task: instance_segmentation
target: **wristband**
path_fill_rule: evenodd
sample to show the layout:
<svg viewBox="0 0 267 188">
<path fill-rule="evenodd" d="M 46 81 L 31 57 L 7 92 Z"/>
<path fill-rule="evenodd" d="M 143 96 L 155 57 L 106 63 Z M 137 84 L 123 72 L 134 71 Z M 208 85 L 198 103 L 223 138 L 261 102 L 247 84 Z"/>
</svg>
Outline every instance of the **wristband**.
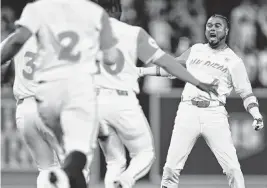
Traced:
<svg viewBox="0 0 267 188">
<path fill-rule="evenodd" d="M 160 71 L 160 67 L 158 66 L 156 66 L 156 76 L 161 76 Z"/>
</svg>

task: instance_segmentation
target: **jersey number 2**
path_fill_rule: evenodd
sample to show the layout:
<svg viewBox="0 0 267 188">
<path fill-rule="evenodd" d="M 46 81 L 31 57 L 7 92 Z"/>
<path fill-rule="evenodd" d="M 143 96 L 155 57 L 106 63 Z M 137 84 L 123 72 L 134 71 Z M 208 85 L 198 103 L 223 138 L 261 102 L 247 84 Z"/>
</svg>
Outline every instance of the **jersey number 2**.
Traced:
<svg viewBox="0 0 267 188">
<path fill-rule="evenodd" d="M 36 65 L 34 63 L 37 56 L 37 54 L 32 52 L 27 51 L 24 56 L 24 58 L 27 58 L 28 60 L 25 65 L 26 65 L 26 68 L 22 70 L 24 71 L 22 72 L 24 77 L 29 80 L 32 80 L 33 79 L 33 75 L 36 68 Z"/>
<path fill-rule="evenodd" d="M 80 60 L 81 54 L 82 53 L 78 52 L 74 54 L 73 51 L 74 47 L 76 46 L 79 41 L 79 38 L 78 34 L 72 31 L 67 31 L 60 33 L 58 36 L 58 41 L 59 39 L 61 49 L 60 49 L 58 58 L 60 59 L 58 60 L 66 60 L 74 62 L 76 62 Z"/>
</svg>

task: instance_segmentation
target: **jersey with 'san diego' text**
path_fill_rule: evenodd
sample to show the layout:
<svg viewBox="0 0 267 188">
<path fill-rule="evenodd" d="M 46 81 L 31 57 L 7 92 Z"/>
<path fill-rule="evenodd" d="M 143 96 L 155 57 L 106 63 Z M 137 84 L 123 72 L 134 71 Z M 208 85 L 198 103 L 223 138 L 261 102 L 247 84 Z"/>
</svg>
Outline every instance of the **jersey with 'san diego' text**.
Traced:
<svg viewBox="0 0 267 188">
<path fill-rule="evenodd" d="M 33 79 L 34 71 L 35 73 L 36 67 L 35 60 L 37 56 L 37 46 L 36 39 L 35 37 L 31 37 L 24 45 L 22 48 L 16 55 L 13 59 L 15 64 L 15 78 L 13 87 L 13 91 L 14 95 L 17 100 L 20 99 L 26 98 L 30 96 L 34 96 L 35 95 L 36 83 Z"/>
<path fill-rule="evenodd" d="M 146 64 L 151 63 L 154 54 L 159 48 L 155 41 L 148 35 L 146 31 L 139 27 L 130 25 L 119 21 L 113 18 L 110 18 L 112 29 L 115 36 L 118 40 L 116 47 L 119 51 L 120 55 L 120 60 L 111 66 L 107 65 L 100 61 L 99 68 L 99 73 L 95 77 L 96 85 L 101 88 L 119 89 L 121 90 L 134 91 L 135 93 L 139 93 L 139 86 L 137 81 L 139 77 L 138 72 L 136 65 L 138 59 L 139 59 Z"/>
<path fill-rule="evenodd" d="M 216 96 L 213 94 L 211 94 L 211 99 L 207 93 L 200 90 L 193 85 L 189 83 L 186 84 L 184 90 L 182 94 L 183 100 L 190 100 L 194 98 L 196 99 L 215 100 L 225 103 L 226 101 L 226 97 L 230 95 L 230 94 L 233 89 L 243 98 L 248 95 L 252 93 L 252 89 L 246 70 L 245 66 L 241 58 L 240 58 L 228 47 L 224 49 L 220 50 L 215 50 L 210 48 L 208 44 L 196 44 L 191 47 L 191 50 L 189 56 L 186 63 L 187 69 L 189 72 L 202 82 L 209 83 L 213 82 L 214 80 L 219 83 L 217 90 L 220 96 Z"/>
</svg>

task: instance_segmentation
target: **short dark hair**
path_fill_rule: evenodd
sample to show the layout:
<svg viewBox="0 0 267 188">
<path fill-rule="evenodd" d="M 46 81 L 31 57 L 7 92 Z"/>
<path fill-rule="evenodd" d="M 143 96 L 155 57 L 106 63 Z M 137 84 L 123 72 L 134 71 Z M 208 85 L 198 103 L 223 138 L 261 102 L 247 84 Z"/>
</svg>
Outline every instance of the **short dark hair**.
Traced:
<svg viewBox="0 0 267 188">
<path fill-rule="evenodd" d="M 120 12 L 122 11 L 121 7 L 120 0 L 90 0 L 96 3 L 102 7 L 103 8 L 107 10 L 112 10 L 114 7 L 116 12 Z"/>
<path fill-rule="evenodd" d="M 226 19 L 228 18 L 220 14 L 214 14 L 209 18 L 213 17 L 217 17 L 223 19 L 226 23 L 228 30 L 230 27 L 230 23 L 228 19 Z"/>
</svg>

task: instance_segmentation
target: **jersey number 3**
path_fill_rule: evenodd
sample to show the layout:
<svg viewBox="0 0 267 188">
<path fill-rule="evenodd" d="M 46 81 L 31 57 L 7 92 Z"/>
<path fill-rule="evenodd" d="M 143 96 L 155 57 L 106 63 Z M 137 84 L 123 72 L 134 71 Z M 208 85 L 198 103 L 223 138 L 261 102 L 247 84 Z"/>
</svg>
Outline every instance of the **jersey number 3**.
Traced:
<svg viewBox="0 0 267 188">
<path fill-rule="evenodd" d="M 36 53 L 30 52 L 29 51 L 25 53 L 24 58 L 27 58 L 28 60 L 25 65 L 26 67 L 25 69 L 24 67 L 22 74 L 23 72 L 23 75 L 26 79 L 31 80 L 33 79 L 33 75 L 36 68 L 36 65 L 34 63 L 36 59 L 37 55 Z"/>
<path fill-rule="evenodd" d="M 74 47 L 76 46 L 79 41 L 79 37 L 75 32 L 69 31 L 65 31 L 67 32 L 63 32 L 58 35 L 58 39 L 60 43 L 60 49 L 58 59 L 61 60 L 66 60 L 70 61 L 75 62 L 79 61 L 81 55 L 80 52 L 79 52 L 75 54 L 73 52 Z M 34 63 L 36 59 L 37 55 L 36 53 L 30 52 L 29 51 L 25 53 L 24 58 L 27 58 L 26 66 L 27 67 L 23 69 L 23 75 L 26 79 L 31 80 L 33 79 L 33 75 L 36 69 L 36 65 Z"/>
</svg>

